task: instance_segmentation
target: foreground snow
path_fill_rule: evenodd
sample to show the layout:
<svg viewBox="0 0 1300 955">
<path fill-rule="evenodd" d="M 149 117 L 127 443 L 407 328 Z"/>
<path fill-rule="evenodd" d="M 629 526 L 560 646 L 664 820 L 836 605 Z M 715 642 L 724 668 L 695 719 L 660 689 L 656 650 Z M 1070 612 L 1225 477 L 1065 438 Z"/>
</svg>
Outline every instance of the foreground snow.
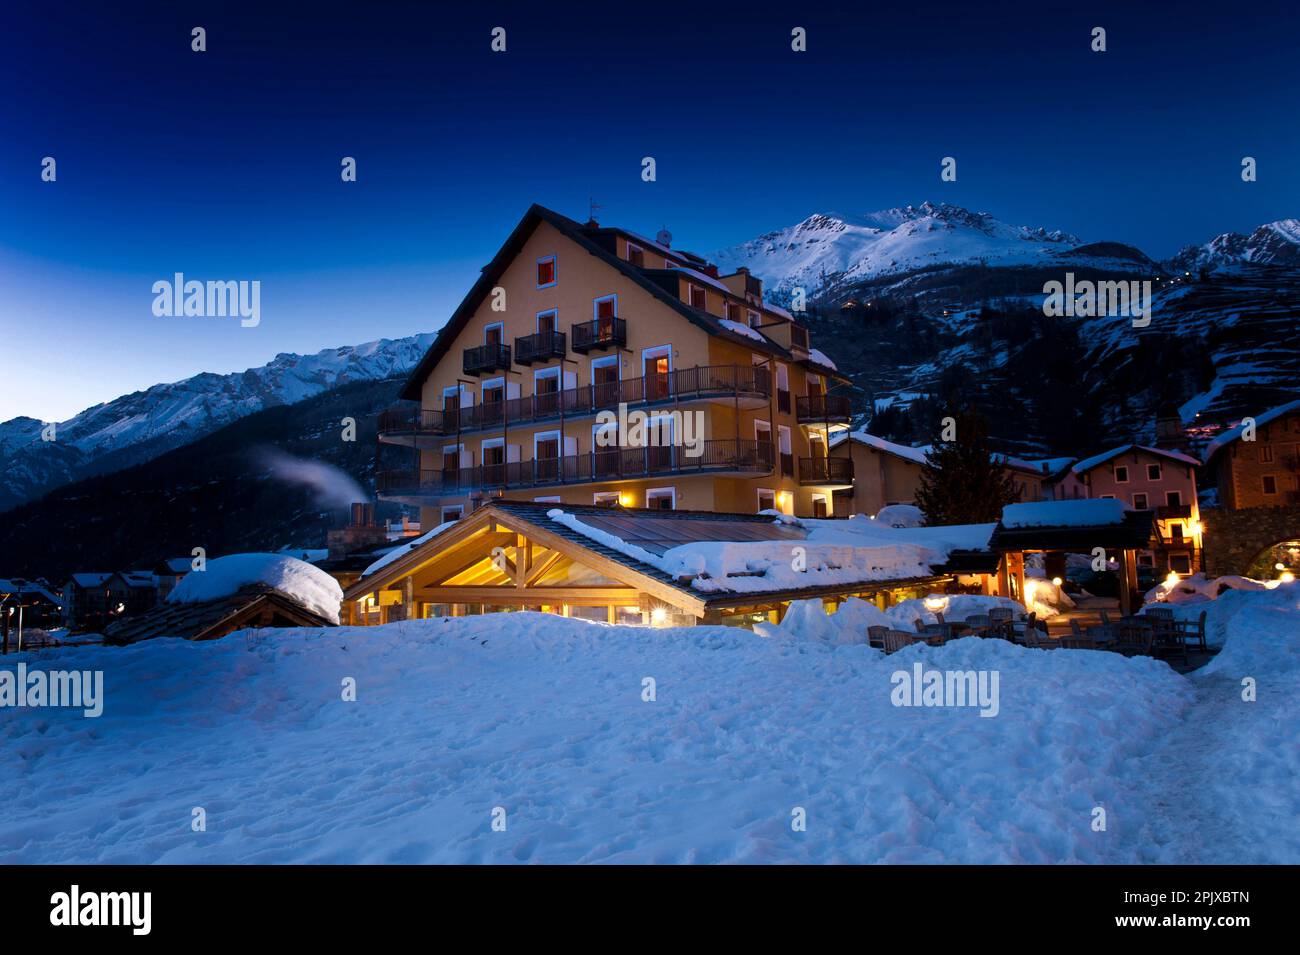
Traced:
<svg viewBox="0 0 1300 955">
<path fill-rule="evenodd" d="M 1180 677 L 1161 662 L 1094 651 L 1028 650 L 997 640 L 966 639 L 885 656 L 870 648 L 717 628 L 662 630 L 610 627 L 536 614 L 415 622 L 378 628 L 247 632 L 209 643 L 157 640 L 129 647 L 49 651 L 28 660 L 44 667 L 104 668 L 104 716 L 91 720 L 70 711 L 0 709 L 0 744 L 8 760 L 0 781 L 0 862 L 1119 862 L 1299 861 L 1295 751 L 1300 590 L 1242 610 L 1229 625 L 1228 648 L 1204 676 Z M 920 663 L 929 668 L 998 672 L 999 713 L 986 719 L 974 708 L 895 707 L 891 676 Z M 1260 701 L 1244 704 L 1232 690 L 1245 670 L 1259 677 Z M 357 702 L 341 701 L 341 683 L 350 676 L 357 682 Z M 207 832 L 190 831 L 194 806 L 207 812 Z M 791 831 L 796 807 L 807 813 L 807 832 Z M 493 808 L 506 810 L 506 831 L 492 831 Z M 1104 833 L 1091 829 L 1097 806 L 1108 814 Z M 657 699 L 643 702 L 644 679 L 654 679 Z"/>
</svg>

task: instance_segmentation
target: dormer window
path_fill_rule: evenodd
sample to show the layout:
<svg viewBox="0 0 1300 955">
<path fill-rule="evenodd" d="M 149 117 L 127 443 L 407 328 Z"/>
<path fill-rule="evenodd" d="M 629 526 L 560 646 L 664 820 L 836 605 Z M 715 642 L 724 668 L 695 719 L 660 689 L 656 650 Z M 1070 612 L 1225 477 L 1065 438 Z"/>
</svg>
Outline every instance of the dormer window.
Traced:
<svg viewBox="0 0 1300 955">
<path fill-rule="evenodd" d="M 556 255 L 552 255 L 537 259 L 537 287 L 542 288 L 554 286 L 557 280 Z"/>
<path fill-rule="evenodd" d="M 645 262 L 644 251 L 639 247 L 629 244 L 628 247 L 628 259 L 630 263 L 638 267 L 645 267 Z"/>
<path fill-rule="evenodd" d="M 740 319 L 740 306 L 731 302 L 726 302 L 726 315 L 727 319 L 739 323 Z"/>
<path fill-rule="evenodd" d="M 706 294 L 704 288 L 694 285 L 689 285 L 689 302 L 691 306 L 702 310 L 706 310 Z"/>
<path fill-rule="evenodd" d="M 747 324 L 752 328 L 757 328 L 761 323 L 761 314 L 755 311 L 751 310 L 747 312 Z"/>
</svg>

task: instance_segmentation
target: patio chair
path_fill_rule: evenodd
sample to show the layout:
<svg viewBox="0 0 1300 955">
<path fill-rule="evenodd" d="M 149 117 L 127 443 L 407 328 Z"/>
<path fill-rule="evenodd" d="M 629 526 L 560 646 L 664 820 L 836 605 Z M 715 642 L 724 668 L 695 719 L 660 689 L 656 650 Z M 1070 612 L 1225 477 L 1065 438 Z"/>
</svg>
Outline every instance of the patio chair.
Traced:
<svg viewBox="0 0 1300 955">
<path fill-rule="evenodd" d="M 1208 647 L 1206 639 L 1206 629 L 1207 611 L 1200 611 L 1198 620 L 1194 623 L 1187 621 L 1180 622 L 1177 629 L 1180 637 L 1184 644 L 1191 641 L 1195 641 L 1202 652 L 1207 651 Z"/>
<path fill-rule="evenodd" d="M 1156 628 L 1152 625 L 1144 626 L 1133 621 L 1128 622 L 1116 628 L 1116 639 L 1112 647 L 1116 651 L 1126 656 L 1151 655 L 1153 645 L 1156 635 Z"/>
<path fill-rule="evenodd" d="M 977 614 L 966 617 L 965 622 L 975 636 L 986 636 L 991 626 L 991 622 L 988 614 Z"/>
<path fill-rule="evenodd" d="M 886 653 L 892 653 L 918 642 L 920 638 L 905 631 L 887 629 L 883 638 L 883 645 Z"/>
<path fill-rule="evenodd" d="M 935 612 L 936 619 L 938 624 L 944 624 L 945 620 L 944 616 L 942 612 Z"/>
<path fill-rule="evenodd" d="M 873 647 L 883 649 L 884 645 L 884 637 L 889 628 L 881 625 L 872 625 L 867 628 L 868 636 L 868 644 Z"/>
<path fill-rule="evenodd" d="M 1014 619 L 1014 614 L 1013 609 L 998 607 L 990 609 L 988 616 L 990 621 L 991 627 L 1004 635 L 1009 637 L 1012 631 L 1012 623 Z"/>
</svg>

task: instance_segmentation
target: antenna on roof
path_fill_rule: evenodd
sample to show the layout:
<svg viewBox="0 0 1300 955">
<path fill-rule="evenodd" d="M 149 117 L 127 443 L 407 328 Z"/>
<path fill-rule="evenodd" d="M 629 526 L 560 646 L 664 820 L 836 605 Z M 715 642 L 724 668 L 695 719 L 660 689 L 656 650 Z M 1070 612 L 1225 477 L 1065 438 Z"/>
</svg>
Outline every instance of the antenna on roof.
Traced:
<svg viewBox="0 0 1300 955">
<path fill-rule="evenodd" d="M 600 226 L 596 219 L 596 211 L 604 207 L 594 202 L 594 197 L 589 197 L 589 219 L 586 225 L 593 228 Z"/>
<path fill-rule="evenodd" d="M 665 226 L 656 234 L 656 242 L 660 245 L 670 249 L 671 246 L 672 236 Z"/>
</svg>

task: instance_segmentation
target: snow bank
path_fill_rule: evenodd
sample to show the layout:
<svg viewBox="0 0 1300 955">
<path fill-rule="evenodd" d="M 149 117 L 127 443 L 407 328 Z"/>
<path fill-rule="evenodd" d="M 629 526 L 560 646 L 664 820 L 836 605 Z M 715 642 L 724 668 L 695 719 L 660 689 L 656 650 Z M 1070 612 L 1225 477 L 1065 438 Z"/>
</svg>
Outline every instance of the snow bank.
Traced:
<svg viewBox="0 0 1300 955">
<path fill-rule="evenodd" d="M 286 555 L 258 553 L 230 555 L 209 560 L 204 570 L 193 571 L 185 576 L 168 595 L 167 600 L 174 603 L 196 603 L 230 596 L 251 585 L 266 585 L 301 606 L 337 624 L 343 593 L 337 581 L 327 573 L 312 565 Z"/>
<path fill-rule="evenodd" d="M 753 630 L 758 636 L 834 645 L 868 644 L 868 626 L 897 627 L 892 620 L 872 604 L 858 598 L 851 598 L 840 605 L 835 613 L 827 615 L 821 599 L 793 600 L 780 624 L 756 623 Z"/>
<path fill-rule="evenodd" d="M 911 528 L 924 526 L 925 520 L 923 512 L 917 506 L 904 504 L 885 505 L 875 516 L 875 520 L 879 522 L 884 526 L 895 528 Z"/>
<path fill-rule="evenodd" d="M 867 647 L 763 639 L 734 628 L 621 628 L 538 614 L 520 613 L 326 630 L 246 631 L 216 642 L 148 641 L 128 647 L 46 650 L 42 663 L 105 670 L 105 712 L 91 725 L 75 711 L 0 709 L 0 749 L 17 757 L 0 781 L 0 863 L 986 863 L 1139 862 L 1153 854 L 1142 825 L 1154 807 L 1137 787 L 1146 777 L 1145 755 L 1179 726 L 1190 697 L 1187 680 L 1157 661 L 1089 651 L 1030 651 L 999 640 L 958 639 L 940 648 L 916 646 L 887 657 Z M 975 708 L 895 707 L 893 674 L 923 667 L 999 674 L 998 716 L 983 718 Z M 187 823 L 193 805 L 207 810 L 207 832 L 193 833 Z M 1106 834 L 1090 828 L 1096 805 L 1110 813 Z M 805 833 L 790 828 L 795 806 L 808 813 Z M 342 701 L 340 683 L 355 678 L 357 701 Z M 506 811 L 506 831 L 491 828 L 494 806 Z M 655 700 L 643 701 L 645 678 L 655 680 Z M 1185 789 L 1167 790 L 1181 807 Z"/>
<path fill-rule="evenodd" d="M 1191 576 L 1180 578 L 1172 575 L 1145 595 L 1144 603 L 1195 604 L 1209 602 L 1230 590 L 1259 591 L 1269 589 L 1269 583 L 1235 575 L 1230 575 L 1208 578 L 1201 572 Z"/>
<path fill-rule="evenodd" d="M 936 594 L 923 599 L 912 599 L 901 601 L 885 612 L 895 629 L 913 631 L 918 620 L 925 624 L 937 622 L 937 613 L 928 609 L 924 601 L 939 598 L 947 601 L 945 607 L 937 612 L 942 613 L 946 622 L 962 622 L 972 615 L 986 615 L 992 608 L 1012 609 L 1016 619 L 1022 619 L 1027 609 L 1019 602 L 1007 597 L 962 594 L 956 595 Z"/>
<path fill-rule="evenodd" d="M 1037 614 L 1038 618 L 1044 619 L 1058 615 L 1075 607 L 1076 603 L 1061 587 L 1048 579 L 1036 577 L 1026 577 L 1025 584 L 1027 609 Z"/>
</svg>

